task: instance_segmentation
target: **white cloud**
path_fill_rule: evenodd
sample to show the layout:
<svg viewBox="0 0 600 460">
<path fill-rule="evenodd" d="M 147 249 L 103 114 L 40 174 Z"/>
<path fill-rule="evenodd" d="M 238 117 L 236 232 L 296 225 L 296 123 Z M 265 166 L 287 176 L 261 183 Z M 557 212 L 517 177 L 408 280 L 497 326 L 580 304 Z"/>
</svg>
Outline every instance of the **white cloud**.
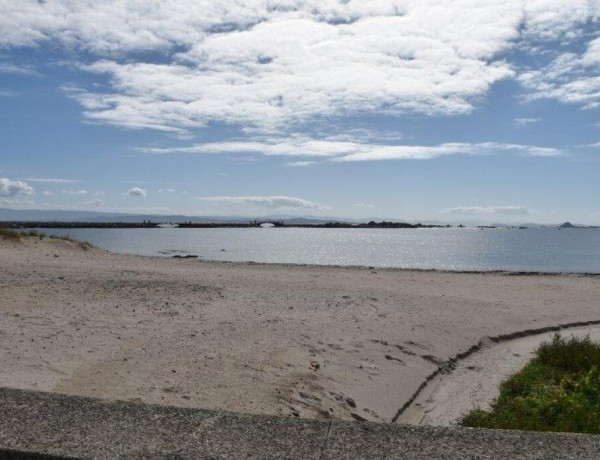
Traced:
<svg viewBox="0 0 600 460">
<path fill-rule="evenodd" d="M 523 154 L 529 156 L 558 156 L 562 154 L 560 150 L 553 148 L 542 147 L 514 144 L 509 144 L 493 142 L 486 142 L 484 143 L 447 143 L 431 146 L 416 146 L 412 145 L 390 146 L 371 146 L 361 151 L 336 158 L 332 161 L 343 162 L 387 160 L 404 160 L 408 159 L 419 160 L 426 160 L 444 156 L 455 155 L 483 155 L 501 152 L 510 152 Z"/>
<path fill-rule="evenodd" d="M 384 142 L 388 143 L 397 142 L 402 140 L 406 137 L 402 133 L 397 130 L 389 130 L 357 128 L 352 129 L 346 126 L 338 127 L 337 130 L 334 124 L 329 131 L 341 131 L 340 133 L 334 134 L 327 132 L 326 139 L 332 141 L 343 141 L 367 143 L 372 142 Z"/>
<path fill-rule="evenodd" d="M 37 76 L 42 75 L 30 67 L 23 66 L 19 66 L 11 63 L 5 62 L 0 62 L 0 73 L 9 74 L 24 75 Z"/>
<path fill-rule="evenodd" d="M 430 146 L 414 145 L 393 145 L 355 142 L 347 141 L 317 140 L 302 136 L 283 138 L 271 138 L 259 140 L 206 143 L 185 147 L 163 148 L 145 148 L 140 150 L 149 153 L 158 154 L 177 153 L 200 154 L 262 154 L 268 156 L 283 156 L 318 157 L 327 158 L 337 162 L 364 161 L 402 159 L 430 159 L 442 156 L 464 154 L 488 154 L 502 152 L 509 152 L 518 153 L 530 156 L 558 156 L 564 153 L 555 148 L 493 142 L 475 143 L 447 143 Z M 289 164 L 293 166 L 306 166 L 315 162 L 298 161 Z"/>
<path fill-rule="evenodd" d="M 126 127 L 162 130 L 182 136 L 189 130 L 216 121 L 265 132 L 313 119 L 359 113 L 449 115 L 470 113 L 496 82 L 515 76 L 515 65 L 507 60 L 507 52 L 516 47 L 528 51 L 549 41 L 568 43 L 576 38 L 586 39 L 584 25 L 600 18 L 600 2 L 593 0 L 404 0 L 219 0 L 74 1 L 0 0 L 0 47 L 64 47 L 75 56 L 70 65 L 88 72 L 106 75 L 110 83 L 105 91 L 89 88 L 64 88 L 68 95 L 80 102 L 89 120 Z M 600 59 L 600 39 L 595 39 L 581 55 L 565 54 L 548 68 L 523 72 L 518 79 L 532 92 L 531 98 L 550 97 L 591 107 L 596 104 L 600 84 L 592 71 Z M 24 67 L 3 63 L 4 72 L 32 72 Z M 15 95 L 9 91 L 0 91 L 0 96 Z M 87 61 L 77 62 L 78 53 Z"/>
<path fill-rule="evenodd" d="M 139 149 L 145 152 L 154 154 L 177 153 L 228 154 L 232 153 L 259 154 L 270 156 L 302 156 L 327 157 L 340 155 L 354 151 L 361 145 L 355 142 L 343 141 L 317 140 L 302 136 L 282 138 L 269 138 L 261 140 L 219 142 L 199 144 L 186 147 L 164 148 L 147 148 Z"/>
<path fill-rule="evenodd" d="M 25 180 L 30 182 L 49 183 L 67 184 L 72 183 L 79 183 L 83 181 L 76 179 L 53 178 L 33 178 L 29 177 L 31 178 L 24 178 L 21 180 Z"/>
<path fill-rule="evenodd" d="M 495 214 L 518 215 L 528 215 L 533 212 L 523 206 L 462 206 L 442 210 L 441 213 L 456 214 L 466 214 L 470 215 L 475 214 Z"/>
<path fill-rule="evenodd" d="M 374 205 L 366 203 L 354 203 L 353 206 L 356 207 L 366 208 L 370 208 L 374 207 Z"/>
<path fill-rule="evenodd" d="M 61 192 L 59 193 L 66 195 L 87 195 L 88 193 L 88 191 L 84 189 L 80 189 L 80 190 L 73 191 L 67 190 L 61 190 Z"/>
<path fill-rule="evenodd" d="M 54 192 L 50 191 L 44 191 L 43 194 L 43 196 L 54 196 Z"/>
<path fill-rule="evenodd" d="M 296 167 L 306 167 L 311 166 L 315 164 L 317 164 L 317 162 L 308 160 L 310 161 L 300 161 L 290 162 L 286 163 L 287 166 Z"/>
<path fill-rule="evenodd" d="M 158 190 L 158 193 L 162 194 L 167 193 L 171 193 L 175 192 L 175 190 L 171 188 L 163 188 Z"/>
<path fill-rule="evenodd" d="M 542 119 L 540 118 L 516 118 L 514 121 L 515 125 L 519 127 L 523 127 L 532 124 L 538 123 L 542 121 Z"/>
<path fill-rule="evenodd" d="M 0 204 L 9 209 L 45 210 L 80 211 L 90 211 L 90 206 L 98 207 L 95 201 L 67 205 L 63 204 L 46 203 L 42 202 L 36 202 L 29 200 L 20 200 L 0 198 Z M 101 205 L 104 211 L 120 213 L 155 214 L 172 214 L 180 211 L 171 208 L 163 207 L 110 207 Z M 194 215 L 192 212 L 190 215 Z"/>
<path fill-rule="evenodd" d="M 215 197 L 199 197 L 198 200 L 214 203 L 223 204 L 252 205 L 268 207 L 297 208 L 322 209 L 329 209 L 328 207 L 300 198 L 284 196 L 217 196 Z"/>
<path fill-rule="evenodd" d="M 26 183 L 21 181 L 13 181 L 7 178 L 0 178 L 0 196 L 7 197 L 13 197 L 19 195 L 26 195 L 30 196 L 34 195 L 34 189 Z"/>
<path fill-rule="evenodd" d="M 523 33 L 526 37 L 536 40 L 560 40 L 564 42 L 575 38 L 582 34 L 581 26 L 592 20 L 600 18 L 600 5 L 594 0 L 524 0 L 521 4 L 524 9 L 525 19 Z"/>
<path fill-rule="evenodd" d="M 137 197 L 147 197 L 147 190 L 138 187 L 134 187 L 128 190 L 127 194 L 128 196 Z"/>
<path fill-rule="evenodd" d="M 104 205 L 104 201 L 101 199 L 93 199 L 93 200 L 83 203 L 83 205 L 95 207 L 103 207 Z"/>
<path fill-rule="evenodd" d="M 584 108 L 589 109 L 600 107 L 600 38 L 596 38 L 588 43 L 586 51 L 580 54 L 569 52 L 562 53 L 547 66 L 539 69 L 534 69 L 523 72 L 517 77 L 521 84 L 530 91 L 526 96 L 526 100 L 554 99 L 563 103 L 580 105 Z"/>
<path fill-rule="evenodd" d="M 29 200 L 22 200 L 18 199 L 2 198 L 0 195 L 0 204 L 4 207 L 11 209 L 17 209 L 30 208 L 36 205 L 35 201 Z"/>
<path fill-rule="evenodd" d="M 67 92 L 82 104 L 87 117 L 98 122 L 136 128 L 150 128 L 178 133 L 216 121 L 268 130 L 321 116 L 363 113 L 448 115 L 469 113 L 495 82 L 514 76 L 513 66 L 501 56 L 520 40 L 570 39 L 585 22 L 598 15 L 598 3 L 587 0 L 465 0 L 442 2 L 438 0 L 287 0 L 279 2 L 268 0 L 129 1 L 119 0 L 104 2 L 61 0 L 41 2 L 34 0 L 0 0 L 0 45 L 7 47 L 55 44 L 86 53 L 94 61 L 79 68 L 108 76 L 111 88 L 102 94 L 85 89 Z M 144 61 L 140 52 L 160 52 L 161 62 Z"/>
</svg>

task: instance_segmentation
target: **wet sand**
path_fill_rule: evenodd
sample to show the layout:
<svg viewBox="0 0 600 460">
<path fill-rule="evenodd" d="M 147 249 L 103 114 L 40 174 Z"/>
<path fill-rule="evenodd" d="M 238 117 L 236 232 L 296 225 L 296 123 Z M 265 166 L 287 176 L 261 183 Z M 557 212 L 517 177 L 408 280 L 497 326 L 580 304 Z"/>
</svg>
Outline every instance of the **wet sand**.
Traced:
<svg viewBox="0 0 600 460">
<path fill-rule="evenodd" d="M 580 321 L 600 320 L 600 276 L 478 274 L 382 269 L 221 263 L 179 259 L 117 255 L 93 248 L 86 251 L 76 243 L 57 240 L 25 240 L 19 243 L 0 240 L 0 386 L 50 391 L 111 399 L 134 400 L 191 407 L 307 417 L 390 421 L 440 363 L 471 347 L 483 337 Z"/>
</svg>

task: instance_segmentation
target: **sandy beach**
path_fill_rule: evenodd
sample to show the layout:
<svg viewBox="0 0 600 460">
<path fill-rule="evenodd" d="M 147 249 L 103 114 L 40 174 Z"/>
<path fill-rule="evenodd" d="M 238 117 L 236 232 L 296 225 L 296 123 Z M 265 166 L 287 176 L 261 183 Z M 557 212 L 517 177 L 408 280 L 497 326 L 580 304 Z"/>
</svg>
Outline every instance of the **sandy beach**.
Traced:
<svg viewBox="0 0 600 460">
<path fill-rule="evenodd" d="M 20 242 L 0 241 L 0 386 L 192 407 L 306 417 L 390 421 L 441 362 L 468 349 L 484 337 L 583 321 L 600 320 L 600 277 L 579 275 L 526 275 L 459 273 L 382 269 L 222 263 L 193 260 L 118 255 L 66 241 L 26 239 Z"/>
</svg>

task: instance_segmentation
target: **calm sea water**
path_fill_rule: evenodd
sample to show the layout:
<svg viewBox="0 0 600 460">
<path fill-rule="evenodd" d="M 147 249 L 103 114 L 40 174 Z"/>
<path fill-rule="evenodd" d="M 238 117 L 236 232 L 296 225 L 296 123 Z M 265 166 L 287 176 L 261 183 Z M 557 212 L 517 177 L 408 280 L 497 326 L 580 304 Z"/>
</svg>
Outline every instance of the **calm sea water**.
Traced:
<svg viewBox="0 0 600 460">
<path fill-rule="evenodd" d="M 365 266 L 460 270 L 490 270 L 600 273 L 600 229 L 449 229 L 305 229 L 301 228 L 233 229 L 176 229 L 43 229 L 46 233 L 61 236 L 67 235 L 75 239 L 86 241 L 112 252 L 170 257 L 174 255 L 195 255 L 205 260 L 211 260 L 330 265 L 360 265 Z"/>
</svg>

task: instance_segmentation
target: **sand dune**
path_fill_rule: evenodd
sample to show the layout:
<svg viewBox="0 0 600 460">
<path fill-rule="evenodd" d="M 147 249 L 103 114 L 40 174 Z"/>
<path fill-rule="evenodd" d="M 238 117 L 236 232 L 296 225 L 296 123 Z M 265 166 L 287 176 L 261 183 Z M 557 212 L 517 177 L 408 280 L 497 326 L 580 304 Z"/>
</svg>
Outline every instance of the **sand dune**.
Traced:
<svg viewBox="0 0 600 460">
<path fill-rule="evenodd" d="M 116 399 L 133 399 L 184 406 L 309 417 L 389 421 L 437 365 L 487 336 L 577 321 L 600 320 L 600 276 L 471 274 L 384 269 L 219 263 L 190 260 L 115 255 L 96 249 L 85 250 L 75 243 L 55 240 L 27 240 L 20 243 L 0 241 L 0 385 Z"/>
</svg>

